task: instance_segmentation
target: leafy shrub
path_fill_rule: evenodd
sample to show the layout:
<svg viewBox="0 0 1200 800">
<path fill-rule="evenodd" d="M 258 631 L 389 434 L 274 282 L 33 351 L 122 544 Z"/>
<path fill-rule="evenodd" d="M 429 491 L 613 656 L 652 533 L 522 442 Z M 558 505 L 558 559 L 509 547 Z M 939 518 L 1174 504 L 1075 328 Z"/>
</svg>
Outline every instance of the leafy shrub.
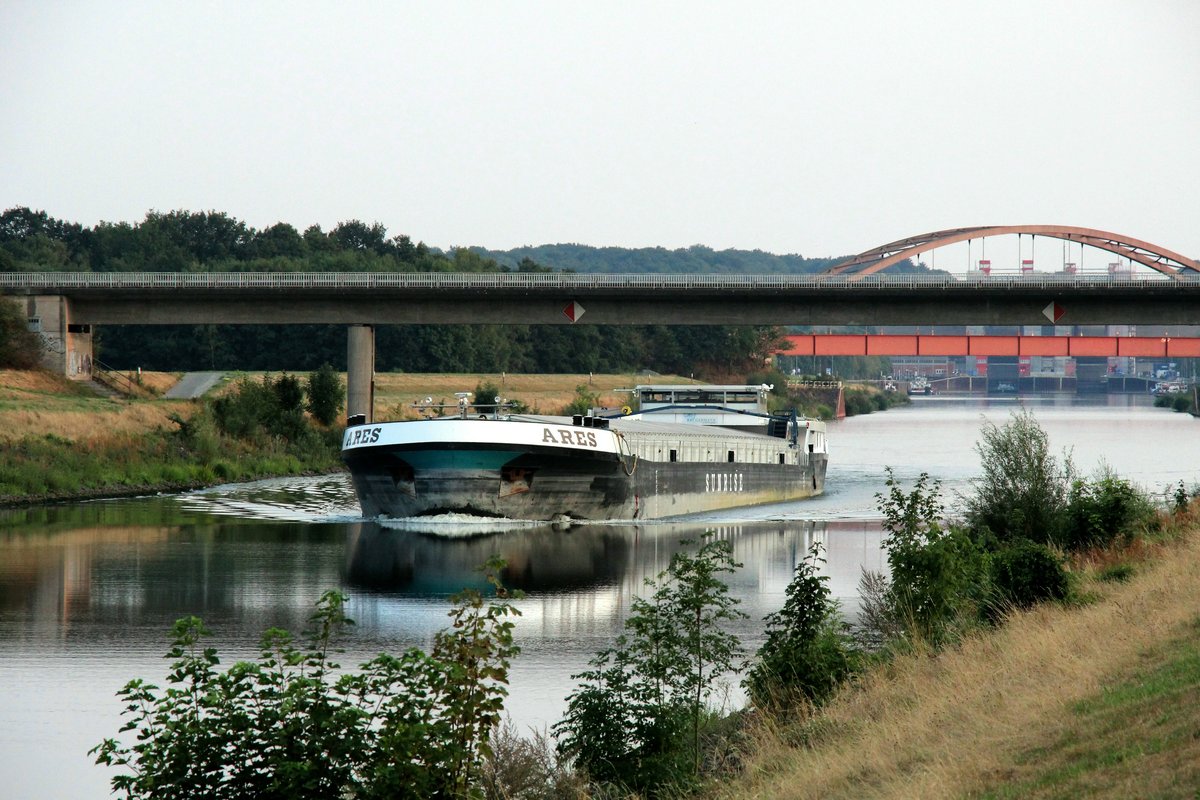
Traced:
<svg viewBox="0 0 1200 800">
<path fill-rule="evenodd" d="M 581 384 L 576 386 L 574 399 L 566 406 L 563 413 L 567 415 L 586 415 L 589 410 L 599 404 L 599 394 L 591 391 L 587 384 Z"/>
<path fill-rule="evenodd" d="M 841 683 L 857 669 L 858 657 L 840 617 L 837 601 L 832 599 L 827 576 L 816 575 L 816 565 L 820 562 L 819 545 L 815 544 L 809 555 L 797 565 L 794 576 L 786 590 L 786 599 L 782 609 L 767 616 L 766 640 L 757 653 L 758 660 L 750 670 L 744 684 L 753 703 L 759 707 L 785 707 L 800 699 L 818 704 L 829 698 Z"/>
<path fill-rule="evenodd" d="M 1061 542 L 1067 550 L 1076 550 L 1110 544 L 1120 537 L 1132 535 L 1154 517 L 1154 507 L 1149 499 L 1128 481 L 1117 477 L 1106 468 L 1092 481 L 1074 481 L 1068 498 Z"/>
<path fill-rule="evenodd" d="M 336 420 L 345 398 L 345 389 L 338 373 L 326 362 L 315 371 L 309 374 L 307 382 L 307 409 L 314 419 L 326 426 L 332 425 Z"/>
<path fill-rule="evenodd" d="M 491 382 L 481 382 L 475 388 L 473 395 L 474 398 L 473 407 L 477 413 L 490 416 L 496 411 L 496 397 L 503 397 L 500 388 Z"/>
<path fill-rule="evenodd" d="M 1002 428 L 989 421 L 984 423 L 981 441 L 975 446 L 981 457 L 982 475 L 971 482 L 973 493 L 965 499 L 966 520 L 978 542 L 994 538 L 1001 544 L 1020 539 L 1049 543 L 1057 539 L 1073 475 L 1073 466 L 1067 456 L 1061 464 L 1049 451 L 1048 438 L 1029 410 L 1014 413 Z"/>
<path fill-rule="evenodd" d="M 239 663 L 220 673 L 215 649 L 201 646 L 208 631 L 196 616 L 176 622 L 166 691 L 136 678 L 119 691 L 129 720 L 121 731 L 136 731 L 137 744 L 130 746 L 108 738 L 91 750 L 99 763 L 129 770 L 112 778 L 112 789 L 134 800 L 141 798 L 285 797 L 290 798 L 414 798 L 467 796 L 479 784 L 483 759 L 490 754 L 489 736 L 500 720 L 510 659 L 519 651 L 512 641 L 510 615 L 519 614 L 496 579 L 488 574 L 500 601 L 485 605 L 479 592 L 466 591 L 453 598 L 450 627 L 437 634 L 431 654 L 413 648 L 399 657 L 384 654 L 341 676 L 330 656 L 336 632 L 352 622 L 344 616 L 345 595 L 328 591 L 317 605 L 307 651 L 296 648 L 288 632 L 271 628 L 263 636 L 259 660 Z M 503 564 L 495 559 L 486 566 L 494 573 Z"/>
<path fill-rule="evenodd" d="M 869 414 L 876 410 L 876 406 L 869 395 L 863 391 L 853 390 L 846 390 L 844 395 L 846 415 L 851 416 Z"/>
<path fill-rule="evenodd" d="M 904 493 L 891 468 L 886 468 L 888 493 L 876 495 L 883 517 L 884 541 L 891 576 L 880 596 L 883 606 L 874 613 L 887 632 L 903 631 L 903 635 L 935 645 L 947 640 L 961 620 L 972 618 L 986 573 L 985 556 L 963 529 L 944 526 L 944 510 L 938 482 L 930 482 L 928 474 L 922 473 L 909 493 Z M 879 639 L 867 631 L 864 640 Z"/>
<path fill-rule="evenodd" d="M 1172 509 L 1174 514 L 1178 515 L 1184 513 L 1188 510 L 1193 494 L 1188 491 L 1183 480 L 1180 480 L 1172 494 L 1173 505 Z"/>
<path fill-rule="evenodd" d="M 745 383 L 749 385 L 771 385 L 770 395 L 782 399 L 788 396 L 788 376 L 775 366 L 770 368 L 758 371 L 752 371 L 746 375 Z"/>
<path fill-rule="evenodd" d="M 1183 394 L 1179 394 L 1174 397 L 1171 406 L 1175 412 L 1187 412 L 1190 410 L 1192 403 L 1192 398 Z"/>
<path fill-rule="evenodd" d="M 589 661 L 590 669 L 573 677 L 584 682 L 568 699 L 567 715 L 554 728 L 560 754 L 571 759 L 594 780 L 635 791 L 652 793 L 667 785 L 682 786 L 694 781 L 700 768 L 700 728 L 706 703 L 721 677 L 734 669 L 742 654 L 737 639 L 720 626 L 745 618 L 718 575 L 738 568 L 728 542 L 708 541 L 695 553 L 675 553 L 667 570 L 646 584 L 654 591 L 649 597 L 635 599 L 625 626 L 627 632 Z"/>
<path fill-rule="evenodd" d="M 992 586 L 994 591 L 993 602 L 989 605 L 993 618 L 1006 607 L 1028 608 L 1039 602 L 1066 599 L 1069 589 L 1068 576 L 1059 557 L 1045 545 L 1026 541 L 1011 544 L 994 553 L 990 561 Z"/>
<path fill-rule="evenodd" d="M 290 441 L 298 441 L 310 431 L 303 417 L 303 392 L 299 378 L 285 374 L 276 379 L 266 374 L 258 383 L 247 377 L 240 380 L 231 392 L 213 401 L 211 411 L 218 427 L 225 434 L 239 438 L 252 440 L 263 435 L 280 437 Z"/>
<path fill-rule="evenodd" d="M 0 294 L 0 368 L 23 369 L 30 369 L 38 365 L 42 351 L 42 343 L 37 334 L 29 330 L 28 324 L 20 305 Z"/>
</svg>

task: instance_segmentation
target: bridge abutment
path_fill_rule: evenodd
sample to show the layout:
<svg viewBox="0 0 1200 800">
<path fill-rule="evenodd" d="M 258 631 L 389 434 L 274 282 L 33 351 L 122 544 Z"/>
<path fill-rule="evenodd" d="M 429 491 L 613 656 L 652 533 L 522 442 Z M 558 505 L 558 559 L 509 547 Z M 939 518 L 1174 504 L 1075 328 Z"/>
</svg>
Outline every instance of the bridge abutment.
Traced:
<svg viewBox="0 0 1200 800">
<path fill-rule="evenodd" d="M 347 351 L 347 418 L 362 415 L 366 423 L 373 422 L 375 350 L 374 326 L 369 325 L 353 325 L 348 328 Z"/>
<path fill-rule="evenodd" d="M 94 353 L 93 348 L 92 325 L 73 323 L 71 301 L 64 295 L 29 295 L 15 300 L 23 306 L 29 328 L 38 335 L 42 343 L 41 363 L 47 369 L 72 379 L 87 380 L 92 374 Z"/>
</svg>

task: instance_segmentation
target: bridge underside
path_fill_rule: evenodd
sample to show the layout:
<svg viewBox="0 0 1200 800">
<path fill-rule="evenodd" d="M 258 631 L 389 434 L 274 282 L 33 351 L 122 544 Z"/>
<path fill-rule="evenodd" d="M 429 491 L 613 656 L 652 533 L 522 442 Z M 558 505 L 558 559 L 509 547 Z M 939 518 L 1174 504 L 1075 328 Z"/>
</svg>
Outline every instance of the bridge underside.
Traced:
<svg viewBox="0 0 1200 800">
<path fill-rule="evenodd" d="M 1200 284 L 1191 292 L 1151 286 L 1130 292 L 1059 288 L 1018 289 L 981 295 L 978 287 L 948 288 L 880 288 L 859 293 L 822 289 L 766 292 L 675 293 L 668 298 L 642 295 L 569 295 L 383 296 L 372 298 L 316 298 L 302 299 L 212 298 L 139 300 L 78 298 L 71 302 L 73 318 L 91 324 L 149 325 L 168 324 L 573 324 L 563 312 L 566 305 L 576 301 L 585 311 L 574 324 L 601 325 L 1038 325 L 1047 323 L 1046 308 L 1055 303 L 1062 312 L 1057 324 L 1200 324 Z"/>
<path fill-rule="evenodd" d="M 1200 339 L 1185 337 L 1052 336 L 986 335 L 798 334 L 787 336 L 788 348 L 778 353 L 787 356 L 936 356 L 1095 357 L 1200 358 Z"/>
</svg>

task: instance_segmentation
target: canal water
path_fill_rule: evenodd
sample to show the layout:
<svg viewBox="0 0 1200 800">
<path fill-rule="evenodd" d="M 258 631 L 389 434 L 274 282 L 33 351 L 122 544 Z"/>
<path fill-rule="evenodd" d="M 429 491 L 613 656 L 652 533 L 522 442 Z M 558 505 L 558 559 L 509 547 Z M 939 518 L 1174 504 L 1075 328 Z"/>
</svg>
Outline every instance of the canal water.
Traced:
<svg viewBox="0 0 1200 800">
<path fill-rule="evenodd" d="M 855 608 L 860 570 L 884 568 L 875 495 L 883 489 L 885 466 L 908 484 L 924 471 L 940 481 L 950 507 L 978 473 L 977 441 L 984 418 L 1003 425 L 1019 401 L 917 397 L 912 406 L 830 424 L 831 464 L 825 496 L 796 503 L 726 512 L 670 523 L 517 528 L 500 531 L 455 520 L 387 527 L 362 519 L 345 476 L 271 480 L 192 493 L 0 511 L 0 798 L 106 798 L 110 772 L 93 764 L 85 751 L 121 727 L 117 689 L 134 676 L 161 683 L 166 671 L 167 630 L 176 618 L 193 613 L 205 619 L 224 663 L 255 656 L 259 634 L 271 625 L 300 631 L 322 591 L 338 587 L 350 595 L 349 614 L 357 623 L 342 640 L 342 665 L 355 665 L 379 653 L 429 646 L 446 619 L 449 593 L 481 583 L 475 567 L 497 552 L 509 563 L 504 582 L 526 592 L 515 634 L 524 651 L 513 664 L 508 712 L 519 729 L 543 729 L 559 720 L 576 671 L 619 633 L 630 603 L 686 539 L 709 533 L 730 541 L 742 566 L 728 583 L 750 619 L 740 630 L 750 652 L 762 641 L 763 616 L 779 608 L 796 563 L 817 540 L 825 547 L 830 585 L 849 615 Z M 1200 482 L 1200 419 L 1151 407 L 1148 397 L 1026 399 L 1059 455 L 1066 449 L 1084 473 L 1107 466 L 1162 498 L 1183 480 L 1190 488 Z"/>
</svg>

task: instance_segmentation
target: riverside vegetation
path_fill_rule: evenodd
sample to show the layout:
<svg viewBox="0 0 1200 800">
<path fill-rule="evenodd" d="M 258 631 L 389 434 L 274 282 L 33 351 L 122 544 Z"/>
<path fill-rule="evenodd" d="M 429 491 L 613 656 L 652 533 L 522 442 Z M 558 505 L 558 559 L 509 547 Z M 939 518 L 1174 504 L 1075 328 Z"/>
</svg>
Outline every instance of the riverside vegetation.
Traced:
<svg viewBox="0 0 1200 800">
<path fill-rule="evenodd" d="M 160 396 L 178 377 L 172 374 L 146 372 L 136 378 L 137 396 L 113 399 L 96 396 L 89 387 L 39 370 L 0 370 L 0 505 L 31 504 L 46 501 L 184 490 L 213 484 L 290 474 L 329 472 L 342 469 L 338 456 L 341 428 L 337 421 L 345 390 L 339 375 L 326 365 L 302 379 L 288 374 L 243 375 L 205 401 L 167 400 Z M 376 403 L 383 419 L 415 418 L 414 401 L 430 396 L 444 403 L 456 392 L 474 387 L 475 411 L 490 414 L 493 397 L 503 396 L 515 409 L 535 413 L 581 413 L 594 406 L 621 407 L 629 396 L 616 390 L 648 379 L 635 374 L 538 375 L 534 374 L 439 374 L 379 373 L 376 377 Z M 672 375 L 653 375 L 654 383 L 696 383 L 693 379 Z M 772 393 L 772 405 L 784 405 L 802 398 Z M 773 379 L 778 373 L 759 373 L 743 378 L 750 383 Z M 0 313 L 10 307 L 0 301 Z"/>
<path fill-rule="evenodd" d="M 680 797 L 1106 796 L 1193 796 L 1200 777 L 1200 623 L 1195 563 L 1200 556 L 1200 511 L 1189 488 L 1177 486 L 1169 509 L 1156 509 L 1146 495 L 1106 469 L 1087 479 L 1076 474 L 1069 457 L 1055 458 L 1033 415 L 1022 411 L 1002 426 L 986 424 L 978 446 L 984 470 L 966 498 L 962 520 L 947 520 L 939 485 L 924 475 L 905 488 L 888 472 L 880 500 L 890 575 L 864 574 L 860 622 L 847 625 L 818 570 L 817 548 L 799 563 L 782 609 L 768 616 L 765 644 L 748 660 L 730 630 L 742 618 L 722 579 L 738 567 L 728 542 L 707 540 L 676 556 L 633 605 L 624 634 L 592 659 L 553 734 L 526 739 L 498 724 L 513 644 L 509 617 L 517 612 L 497 580 L 491 604 L 473 594 L 457 600 L 432 652 L 379 657 L 353 672 L 340 672 L 327 660 L 333 631 L 344 622 L 339 593 L 322 598 L 309 651 L 294 650 L 284 632 L 268 631 L 259 663 L 239 663 L 220 673 L 216 652 L 198 647 L 203 623 L 189 618 L 177 624 L 166 691 L 133 680 L 121 693 L 137 744 L 106 740 L 93 751 L 101 762 L 130 770 L 112 780 L 130 798 L 347 796 L 538 798 Z M 724 682 L 741 677 L 751 703 L 734 711 L 714 704 Z"/>
<path fill-rule="evenodd" d="M 149 491 L 175 490 L 276 475 L 325 472 L 339 468 L 340 427 L 334 425 L 345 393 L 339 377 L 329 366 L 311 373 L 304 382 L 294 375 L 243 377 L 219 397 L 202 403 L 137 400 L 121 402 L 93 397 L 88 389 L 39 373 L 8 373 L 13 378 L 3 400 L 5 417 L 27 416 L 24 435 L 0 436 L 4 457 L 0 464 L 0 504 L 29 503 L 57 499 L 134 494 Z"/>
</svg>

